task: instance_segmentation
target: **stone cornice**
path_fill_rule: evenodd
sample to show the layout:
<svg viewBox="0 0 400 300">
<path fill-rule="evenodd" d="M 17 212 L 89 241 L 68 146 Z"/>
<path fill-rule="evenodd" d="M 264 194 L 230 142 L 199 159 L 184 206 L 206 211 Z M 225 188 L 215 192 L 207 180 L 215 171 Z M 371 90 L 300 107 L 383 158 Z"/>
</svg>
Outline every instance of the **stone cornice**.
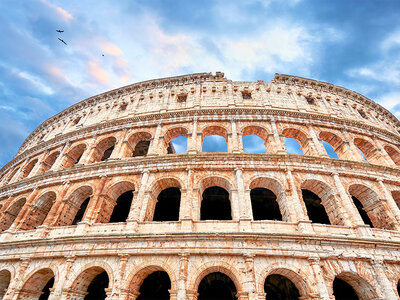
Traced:
<svg viewBox="0 0 400 300">
<path fill-rule="evenodd" d="M 187 110 L 180 110 L 154 114 L 144 114 L 118 119 L 81 128 L 63 135 L 60 135 L 48 141 L 40 143 L 18 155 L 11 161 L 5 165 L 0 170 L 1 174 L 30 156 L 51 148 L 58 147 L 67 142 L 72 140 L 76 140 L 85 138 L 89 135 L 97 134 L 103 130 L 110 132 L 135 127 L 135 122 L 147 121 L 154 126 L 160 120 L 173 120 L 170 122 L 176 122 L 176 118 L 193 118 L 199 115 L 199 121 L 203 117 L 209 115 L 216 115 L 225 116 L 225 120 L 230 120 L 233 114 L 237 120 L 245 120 L 250 118 L 250 114 L 260 116 L 254 121 L 268 121 L 270 117 L 274 117 L 276 121 L 300 123 L 305 119 L 316 121 L 335 123 L 338 127 L 347 126 L 349 130 L 355 130 L 364 129 L 372 135 L 378 133 L 395 141 L 400 144 L 400 136 L 390 131 L 355 120 L 339 118 L 316 113 L 302 112 L 291 110 L 241 107 L 242 108 L 218 108 L 208 109 L 206 108 L 198 110 L 193 109 Z M 286 118 L 280 121 L 279 117 Z M 141 123 L 136 126 L 143 126 Z M 287 118 L 295 118 L 292 120 Z"/>
<path fill-rule="evenodd" d="M 172 171 L 185 171 L 189 167 L 193 170 L 206 168 L 222 171 L 233 171 L 239 167 L 245 171 L 260 170 L 265 172 L 272 171 L 284 172 L 289 168 L 294 172 L 309 173 L 325 175 L 337 173 L 341 176 L 356 177 L 375 181 L 379 179 L 392 184 L 400 185 L 400 169 L 362 162 L 350 161 L 319 157 L 288 154 L 260 154 L 242 153 L 238 154 L 222 153 L 203 153 L 195 155 L 184 154 L 149 157 L 120 159 L 86 165 L 80 165 L 64 170 L 46 172 L 40 175 L 28 178 L 0 187 L 0 199 L 5 197 L 14 196 L 36 188 L 61 185 L 66 181 L 76 182 L 99 178 L 104 175 L 111 176 L 140 174 L 145 168 L 151 172 L 156 172 L 165 170 Z"/>
</svg>

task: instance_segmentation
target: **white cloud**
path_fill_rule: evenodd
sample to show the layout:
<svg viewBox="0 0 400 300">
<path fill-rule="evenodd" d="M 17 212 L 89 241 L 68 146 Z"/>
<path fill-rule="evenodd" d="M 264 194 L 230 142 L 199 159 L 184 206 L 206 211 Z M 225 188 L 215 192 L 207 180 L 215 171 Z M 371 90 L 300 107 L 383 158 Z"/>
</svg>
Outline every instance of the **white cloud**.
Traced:
<svg viewBox="0 0 400 300">
<path fill-rule="evenodd" d="M 54 93 L 53 89 L 49 86 L 44 83 L 43 83 L 42 79 L 26 72 L 19 72 L 18 75 L 19 77 L 29 81 L 32 84 L 44 93 L 49 95 Z"/>
</svg>

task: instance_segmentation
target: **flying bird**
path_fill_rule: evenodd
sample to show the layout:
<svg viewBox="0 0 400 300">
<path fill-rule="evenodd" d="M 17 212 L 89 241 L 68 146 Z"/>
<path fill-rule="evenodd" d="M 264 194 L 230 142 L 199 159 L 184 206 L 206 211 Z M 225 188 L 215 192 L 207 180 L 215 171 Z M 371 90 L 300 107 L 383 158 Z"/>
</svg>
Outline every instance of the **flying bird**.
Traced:
<svg viewBox="0 0 400 300">
<path fill-rule="evenodd" d="M 104 54 L 101 55 L 104 57 Z"/>
<path fill-rule="evenodd" d="M 63 40 L 59 38 L 58 38 L 60 41 L 66 45 L 68 44 Z"/>
<path fill-rule="evenodd" d="M 57 32 L 61 33 L 65 31 L 63 30 L 56 30 L 56 32 Z"/>
</svg>

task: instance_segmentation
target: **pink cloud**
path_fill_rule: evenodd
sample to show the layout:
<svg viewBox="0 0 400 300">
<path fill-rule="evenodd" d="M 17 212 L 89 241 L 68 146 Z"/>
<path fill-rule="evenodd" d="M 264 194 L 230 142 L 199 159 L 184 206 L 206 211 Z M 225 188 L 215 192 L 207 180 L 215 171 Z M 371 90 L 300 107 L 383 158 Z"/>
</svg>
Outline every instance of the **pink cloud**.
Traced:
<svg viewBox="0 0 400 300">
<path fill-rule="evenodd" d="M 101 41 L 101 43 L 100 45 L 103 51 L 107 54 L 114 56 L 119 56 L 123 54 L 123 51 L 118 47 L 114 44 L 107 41 Z"/>
<path fill-rule="evenodd" d="M 47 1 L 48 0 L 42 0 L 42 2 L 51 8 L 55 10 L 61 17 L 67 21 L 69 21 L 73 19 L 73 16 L 65 10 L 62 8 L 57 6 L 52 3 Z"/>
<path fill-rule="evenodd" d="M 92 60 L 93 61 L 89 61 L 87 66 L 88 72 L 89 74 L 97 80 L 97 82 L 103 85 L 107 85 L 109 82 L 109 76 L 107 72 L 101 68 L 101 67 L 97 62 Z"/>
</svg>

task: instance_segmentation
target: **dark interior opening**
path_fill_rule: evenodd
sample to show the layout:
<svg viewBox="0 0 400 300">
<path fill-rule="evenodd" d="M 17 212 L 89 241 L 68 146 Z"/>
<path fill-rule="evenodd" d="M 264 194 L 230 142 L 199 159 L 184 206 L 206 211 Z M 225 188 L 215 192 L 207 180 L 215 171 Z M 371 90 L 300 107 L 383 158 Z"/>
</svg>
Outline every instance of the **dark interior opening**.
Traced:
<svg viewBox="0 0 400 300">
<path fill-rule="evenodd" d="M 42 290 L 42 294 L 40 296 L 38 300 L 47 300 L 49 298 L 50 294 L 50 289 L 53 287 L 54 283 L 54 277 L 52 277 L 46 284 Z"/>
<path fill-rule="evenodd" d="M 104 161 L 108 159 L 111 155 L 114 149 L 115 145 L 112 146 L 105 150 L 101 159 L 101 161 Z"/>
<path fill-rule="evenodd" d="M 400 279 L 397 284 L 397 290 L 399 297 L 400 295 Z"/>
<path fill-rule="evenodd" d="M 175 187 L 171 187 L 161 191 L 157 198 L 157 202 L 155 208 L 153 219 L 153 221 L 178 221 L 179 219 L 180 202 L 181 194 L 180 189 Z"/>
<path fill-rule="evenodd" d="M 167 273 L 163 271 L 156 271 L 145 278 L 139 290 L 140 294 L 137 299 L 140 300 L 150 299 L 153 300 L 170 299 L 169 289 L 171 289 L 171 282 L 169 277 Z"/>
<path fill-rule="evenodd" d="M 78 157 L 75 163 L 74 164 L 74 165 L 78 164 L 80 160 L 83 155 L 83 151 Z"/>
<path fill-rule="evenodd" d="M 88 291 L 87 289 L 88 294 L 85 296 L 84 300 L 104 300 L 107 296 L 105 291 L 108 287 L 109 282 L 109 278 L 107 272 L 104 271 L 96 276 L 92 281 L 88 287 Z"/>
<path fill-rule="evenodd" d="M 251 190 L 250 194 L 252 207 L 253 217 L 254 220 L 275 220 L 282 221 L 282 215 L 280 211 L 278 203 L 276 200 L 277 198 L 273 192 L 265 188 L 255 188 Z"/>
<path fill-rule="evenodd" d="M 208 188 L 203 192 L 201 206 L 201 213 L 200 220 L 232 220 L 231 211 L 231 207 L 229 198 L 229 194 L 226 190 L 222 188 L 217 186 L 213 186 Z"/>
<path fill-rule="evenodd" d="M 264 286 L 264 290 L 266 294 L 266 300 L 280 300 L 297 299 L 301 296 L 296 286 L 289 279 L 284 276 L 277 274 L 272 274 L 267 277 Z"/>
<path fill-rule="evenodd" d="M 132 157 L 143 156 L 147 155 L 150 143 L 150 141 L 146 141 L 142 140 L 137 143 L 133 152 Z"/>
<path fill-rule="evenodd" d="M 236 292 L 236 288 L 232 280 L 228 276 L 224 274 L 219 272 L 215 272 L 208 275 L 203 278 L 199 285 L 198 290 L 199 295 L 198 298 L 199 300 L 202 299 L 221 299 L 232 300 L 236 299 L 235 296 Z"/>
<path fill-rule="evenodd" d="M 168 143 L 167 154 L 174 154 L 176 153 L 174 148 L 171 142 Z"/>
<path fill-rule="evenodd" d="M 333 293 L 335 297 L 336 300 L 357 300 L 359 299 L 353 288 L 345 281 L 338 278 L 335 278 L 333 282 Z"/>
<path fill-rule="evenodd" d="M 131 190 L 126 192 L 119 196 L 114 207 L 109 223 L 124 222 L 125 222 L 128 217 L 133 197 L 133 190 Z"/>
<path fill-rule="evenodd" d="M 74 221 L 73 219 L 72 225 L 75 225 L 82 221 L 83 217 L 87 207 L 90 200 L 90 197 L 88 197 L 88 198 L 84 200 L 75 216 Z"/>
<path fill-rule="evenodd" d="M 314 223 L 327 224 L 331 224 L 328 216 L 323 205 L 321 204 L 321 200 L 317 195 L 312 192 L 308 190 L 302 190 L 302 194 L 303 200 L 306 206 L 308 216 L 310 220 Z"/>
<path fill-rule="evenodd" d="M 352 199 L 363 221 L 366 225 L 370 225 L 372 229 L 374 227 L 370 218 L 369 217 L 362 204 L 356 197 L 352 196 Z"/>
</svg>

